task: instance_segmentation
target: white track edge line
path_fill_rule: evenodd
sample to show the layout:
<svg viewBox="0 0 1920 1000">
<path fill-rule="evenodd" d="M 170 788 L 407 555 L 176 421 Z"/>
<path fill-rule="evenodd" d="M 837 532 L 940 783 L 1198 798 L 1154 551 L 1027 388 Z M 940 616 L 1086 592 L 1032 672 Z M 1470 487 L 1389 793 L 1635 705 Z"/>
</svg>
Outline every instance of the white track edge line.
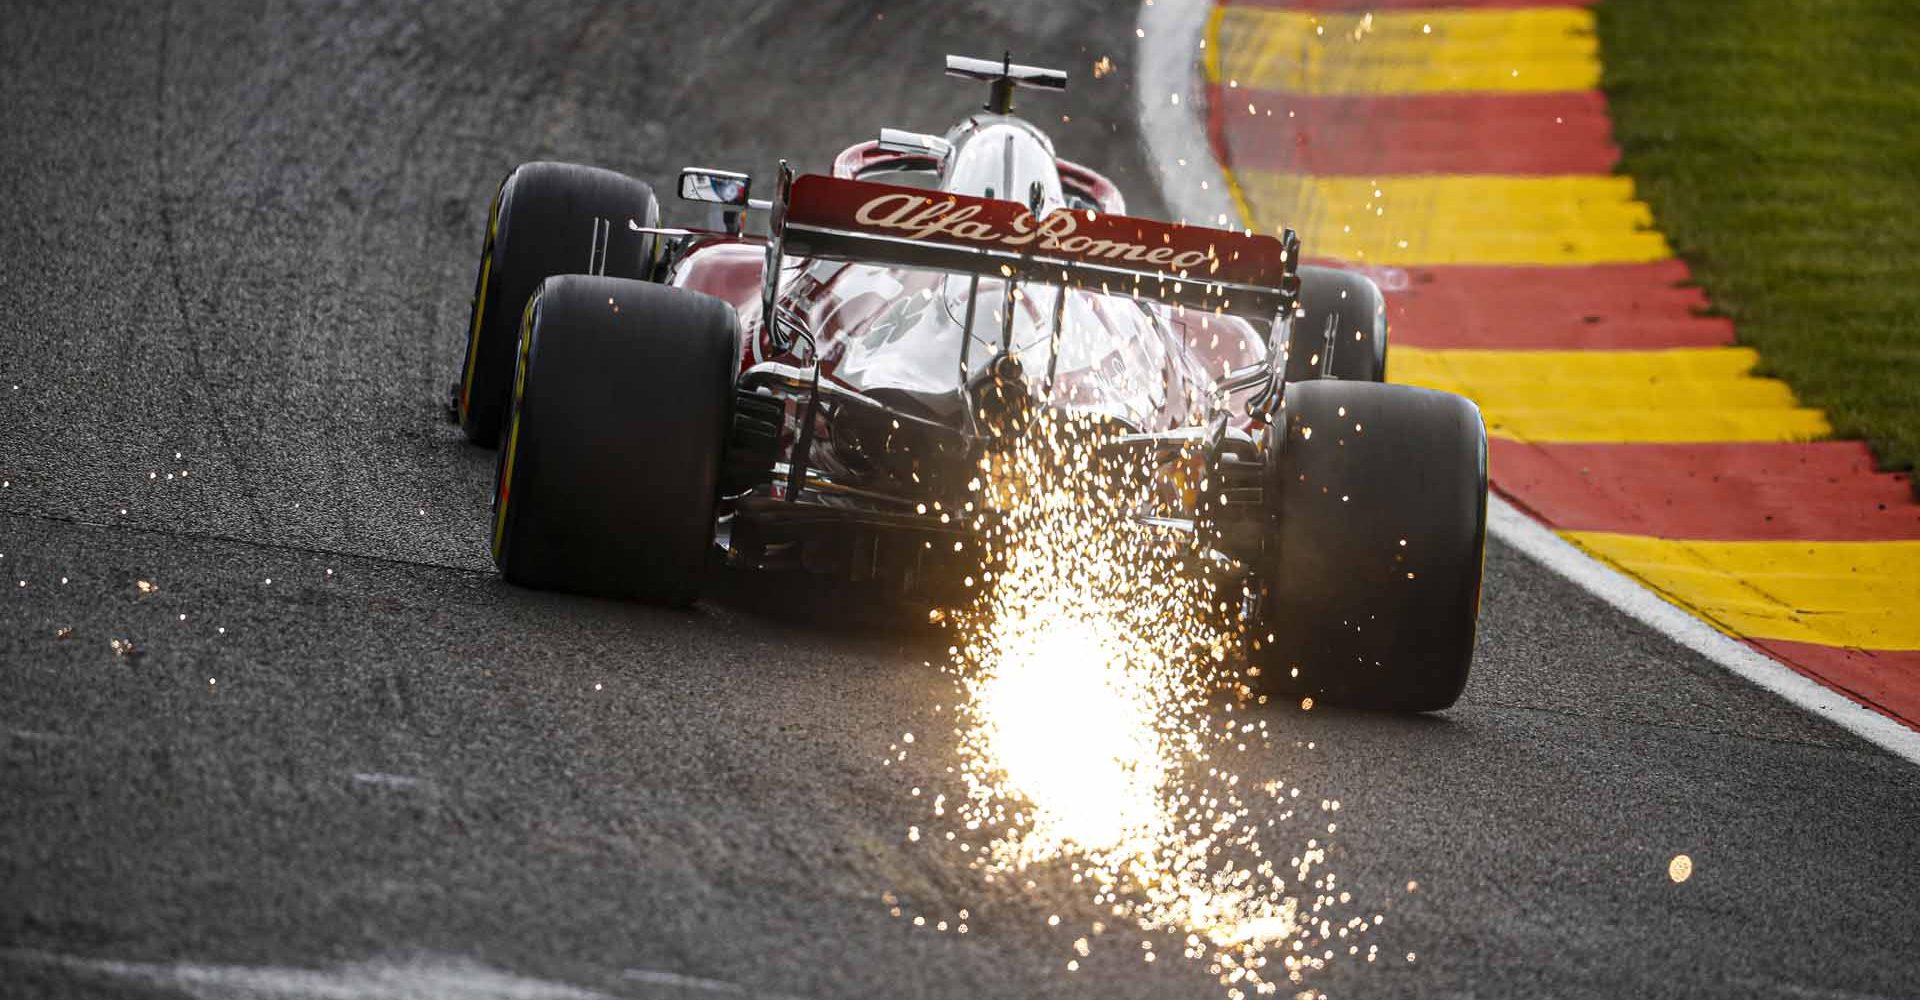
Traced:
<svg viewBox="0 0 1920 1000">
<path fill-rule="evenodd" d="M 1592 557 L 1506 500 L 1494 495 L 1489 504 L 1489 533 L 1639 622 L 1740 677 L 1806 711 L 1819 716 L 1909 762 L 1920 765 L 1920 734 L 1891 718 L 1858 703 L 1724 633 L 1625 574 Z"/>
<path fill-rule="evenodd" d="M 1225 174 L 1212 155 L 1210 142 L 1194 111 L 1205 106 L 1206 95 L 1192 67 L 1201 50 L 1212 5 L 1210 0 L 1147 0 L 1140 9 L 1138 55 L 1139 69 L 1135 93 L 1150 172 L 1154 174 L 1173 220 L 1206 225 L 1243 227 L 1238 211 L 1229 194 Z"/>
<path fill-rule="evenodd" d="M 1796 670 L 1727 635 L 1628 576 L 1590 556 L 1529 515 L 1496 495 L 1489 499 L 1489 533 L 1629 617 L 1747 681 L 1912 764 L 1920 765 L 1920 733 L 1823 685 Z M 1213 4 L 1208 0 L 1145 0 L 1139 11 L 1138 71 L 1135 93 L 1146 156 L 1174 219 L 1201 222 L 1239 219 L 1224 177 L 1198 116 L 1206 98 L 1192 69 L 1200 54 Z"/>
</svg>

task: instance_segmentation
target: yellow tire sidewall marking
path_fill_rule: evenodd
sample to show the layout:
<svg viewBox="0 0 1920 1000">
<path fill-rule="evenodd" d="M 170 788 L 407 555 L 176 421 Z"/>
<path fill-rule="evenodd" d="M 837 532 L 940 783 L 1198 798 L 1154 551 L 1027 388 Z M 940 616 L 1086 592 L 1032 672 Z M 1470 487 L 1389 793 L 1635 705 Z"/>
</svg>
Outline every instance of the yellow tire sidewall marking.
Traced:
<svg viewBox="0 0 1920 1000">
<path fill-rule="evenodd" d="M 507 184 L 503 182 L 491 202 L 478 284 L 472 310 L 468 350 L 460 399 L 461 416 L 465 417 L 469 409 L 473 381 L 478 362 L 479 348 L 487 298 L 490 286 L 491 268 L 498 228 L 500 210 Z"/>
<path fill-rule="evenodd" d="M 510 406 L 509 427 L 495 503 L 495 516 L 492 543 L 493 558 L 498 564 L 504 552 L 507 511 L 511 501 L 512 487 L 517 455 L 517 444 L 521 426 L 522 403 L 525 390 L 534 318 L 539 300 L 538 292 L 529 299 L 523 314 L 520 335 L 518 339 L 515 375 Z"/>
</svg>

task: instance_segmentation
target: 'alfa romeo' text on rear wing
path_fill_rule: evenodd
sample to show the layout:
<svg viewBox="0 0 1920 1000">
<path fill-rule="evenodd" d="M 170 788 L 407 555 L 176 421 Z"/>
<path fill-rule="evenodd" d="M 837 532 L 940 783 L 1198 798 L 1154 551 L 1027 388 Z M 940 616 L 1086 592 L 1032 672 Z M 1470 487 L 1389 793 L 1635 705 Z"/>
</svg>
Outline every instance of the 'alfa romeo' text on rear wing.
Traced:
<svg viewBox="0 0 1920 1000">
<path fill-rule="evenodd" d="M 1021 281 L 1082 287 L 1204 310 L 1270 320 L 1292 306 L 1297 288 L 1298 241 L 1289 230 L 1285 239 L 1066 208 L 1038 216 L 1016 202 L 810 174 L 785 183 L 774 206 L 771 234 L 781 253 L 907 267 L 919 267 Z"/>
</svg>

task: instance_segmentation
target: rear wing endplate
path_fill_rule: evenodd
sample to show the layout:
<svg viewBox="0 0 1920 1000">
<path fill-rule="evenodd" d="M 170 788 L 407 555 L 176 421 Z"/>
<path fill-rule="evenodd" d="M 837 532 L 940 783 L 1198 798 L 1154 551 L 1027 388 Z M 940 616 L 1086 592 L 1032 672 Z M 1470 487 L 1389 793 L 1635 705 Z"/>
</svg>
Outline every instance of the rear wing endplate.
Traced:
<svg viewBox="0 0 1920 1000">
<path fill-rule="evenodd" d="M 772 242 L 776 253 L 926 269 L 1088 289 L 1269 321 L 1291 309 L 1297 296 L 1298 241 L 1290 229 L 1280 238 L 1065 208 L 1038 217 L 1019 203 L 809 173 L 781 183 L 773 215 Z"/>
</svg>

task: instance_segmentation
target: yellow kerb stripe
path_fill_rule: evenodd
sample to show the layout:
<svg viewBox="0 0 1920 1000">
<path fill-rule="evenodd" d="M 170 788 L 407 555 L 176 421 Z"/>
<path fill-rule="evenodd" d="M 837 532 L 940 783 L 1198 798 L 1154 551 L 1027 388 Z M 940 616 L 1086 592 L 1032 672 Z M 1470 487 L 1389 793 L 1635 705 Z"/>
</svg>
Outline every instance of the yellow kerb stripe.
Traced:
<svg viewBox="0 0 1920 1000">
<path fill-rule="evenodd" d="M 1888 650 L 1920 649 L 1920 615 L 1914 614 L 1913 596 L 1920 591 L 1920 541 L 1850 542 L 1674 540 L 1596 532 L 1566 532 L 1564 536 L 1588 552 L 1627 571 L 1702 614 L 1723 630 L 1749 637 Z"/>
<path fill-rule="evenodd" d="M 1448 10 L 1313 15 L 1283 10 L 1236 7 L 1216 9 L 1206 65 L 1210 81 L 1237 87 L 1308 94 L 1397 94 L 1470 91 L 1543 92 L 1595 89 L 1601 72 L 1592 14 L 1584 9 Z"/>
<path fill-rule="evenodd" d="M 1784 382 L 1749 376 L 1758 354 L 1744 347 L 1637 351 L 1526 351 L 1459 349 L 1438 350 L 1391 346 L 1388 367 L 1391 380 L 1465 395 L 1480 404 L 1491 435 L 1533 442 L 1633 442 L 1792 441 L 1824 437 L 1832 432 L 1821 411 L 1798 406 Z"/>
<path fill-rule="evenodd" d="M 1672 256 L 1645 203 L 1635 200 L 1631 178 L 1607 176 L 1420 175 L 1370 178 L 1296 175 L 1246 169 L 1234 172 L 1259 231 L 1273 232 L 1290 225 L 1298 231 L 1309 254 L 1377 264 L 1582 265 L 1604 263 L 1644 263 Z"/>
</svg>

